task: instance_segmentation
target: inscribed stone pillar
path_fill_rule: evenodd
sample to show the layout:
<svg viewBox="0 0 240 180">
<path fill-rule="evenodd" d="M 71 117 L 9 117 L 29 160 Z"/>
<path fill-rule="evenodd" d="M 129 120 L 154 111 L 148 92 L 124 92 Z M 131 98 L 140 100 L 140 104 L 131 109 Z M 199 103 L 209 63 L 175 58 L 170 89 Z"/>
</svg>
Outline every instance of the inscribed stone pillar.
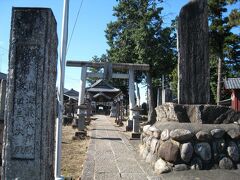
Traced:
<svg viewBox="0 0 240 180">
<path fill-rule="evenodd" d="M 210 75 L 209 67 L 208 46 L 208 23 L 207 4 L 207 0 L 192 0 L 182 8 L 179 15 L 178 24 L 178 45 L 179 49 L 178 60 L 178 78 L 179 76 L 178 85 L 178 100 L 179 104 L 204 104 L 209 103 L 210 95 L 209 77 Z"/>
<path fill-rule="evenodd" d="M 6 91 L 6 80 L 3 80 L 3 78 L 0 82 L 0 120 L 2 120 L 3 122 L 4 116 L 5 101 Z"/>
<path fill-rule="evenodd" d="M 56 81 L 57 53 L 57 45 L 56 22 L 51 9 L 43 8 L 13 8 L 12 15 L 9 62 L 9 66 L 6 96 L 6 104 L 4 138 L 2 179 L 28 179 L 45 180 L 54 179 L 54 139 L 55 117 Z"/>
</svg>

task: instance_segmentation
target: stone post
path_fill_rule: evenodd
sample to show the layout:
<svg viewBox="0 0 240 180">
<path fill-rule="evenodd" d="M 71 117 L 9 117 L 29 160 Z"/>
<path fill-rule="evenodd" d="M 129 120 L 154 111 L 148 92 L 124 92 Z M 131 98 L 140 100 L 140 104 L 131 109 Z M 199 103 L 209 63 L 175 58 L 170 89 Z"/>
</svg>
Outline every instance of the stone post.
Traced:
<svg viewBox="0 0 240 180">
<path fill-rule="evenodd" d="M 87 68 L 86 66 L 83 66 L 81 72 L 80 88 L 79 96 L 78 105 L 79 106 L 82 104 L 84 104 L 85 90 L 86 82 Z"/>
<path fill-rule="evenodd" d="M 209 103 L 210 97 L 210 87 L 209 83 L 210 73 L 209 66 L 208 43 L 208 21 L 207 4 L 207 0 L 192 0 L 182 8 L 179 15 L 178 24 L 178 46 L 179 50 L 178 59 L 178 98 L 178 104 L 205 104 Z"/>
<path fill-rule="evenodd" d="M 79 106 L 78 105 L 79 111 L 77 123 L 77 126 L 79 131 L 84 131 L 85 127 L 85 115 L 87 108 L 87 106 L 83 104 Z"/>
<path fill-rule="evenodd" d="M 135 99 L 134 84 L 134 70 L 130 68 L 129 71 L 129 116 L 128 125 L 128 129 L 132 129 L 133 117 L 134 114 L 133 113 L 132 109 L 136 104 Z"/>
<path fill-rule="evenodd" d="M 133 120 L 133 127 L 132 138 L 140 138 L 140 132 L 139 134 L 140 126 L 140 122 L 139 122 L 141 117 L 140 116 L 140 111 L 142 111 L 142 108 L 141 108 L 137 106 L 135 106 L 135 107 L 131 109 L 134 113 Z"/>
<path fill-rule="evenodd" d="M 2 79 L 0 83 L 0 120 L 2 120 L 3 122 L 4 116 L 5 101 L 6 91 L 6 80 L 4 80 Z"/>
<path fill-rule="evenodd" d="M 86 110 L 87 116 L 87 120 L 86 118 L 88 125 L 90 123 L 91 119 L 90 115 L 91 117 L 91 102 L 89 98 L 87 100 L 87 112 Z"/>
<path fill-rule="evenodd" d="M 2 179 L 28 179 L 45 180 L 54 179 L 54 152 L 55 112 L 56 107 L 55 103 L 56 97 L 57 47 L 57 28 L 55 19 L 51 9 L 45 8 L 13 8 L 12 13 L 10 46 L 8 80 L 6 94 L 6 105 L 4 129 L 3 162 Z"/>
</svg>

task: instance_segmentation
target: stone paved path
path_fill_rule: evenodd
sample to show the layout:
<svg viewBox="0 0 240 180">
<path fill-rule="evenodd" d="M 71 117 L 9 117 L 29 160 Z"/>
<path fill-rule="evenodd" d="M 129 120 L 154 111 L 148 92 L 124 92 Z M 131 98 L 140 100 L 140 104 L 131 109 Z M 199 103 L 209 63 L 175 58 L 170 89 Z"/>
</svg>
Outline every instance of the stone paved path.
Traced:
<svg viewBox="0 0 240 180">
<path fill-rule="evenodd" d="M 87 154 L 87 158 L 83 169 L 82 180 L 119 180 L 117 179 L 125 180 L 143 180 L 148 178 L 153 175 L 152 171 L 150 167 L 146 167 L 145 163 L 139 158 L 136 151 L 127 138 L 120 132 L 118 128 L 114 126 L 113 119 L 105 116 L 95 116 L 99 119 L 92 121 L 93 129 L 90 134 L 91 138 Z"/>
<path fill-rule="evenodd" d="M 86 160 L 84 164 L 81 180 L 186 180 L 216 180 L 214 179 L 223 180 L 240 180 L 240 170 L 208 170 L 200 171 L 194 170 L 174 172 L 163 174 L 159 176 L 154 176 L 152 168 L 143 160 L 139 156 L 137 151 L 139 142 L 130 141 L 122 132 L 123 128 L 115 127 L 113 118 L 99 115 L 94 117 L 98 119 L 92 122 L 93 128 L 90 132 L 91 140 L 88 149 Z"/>
</svg>

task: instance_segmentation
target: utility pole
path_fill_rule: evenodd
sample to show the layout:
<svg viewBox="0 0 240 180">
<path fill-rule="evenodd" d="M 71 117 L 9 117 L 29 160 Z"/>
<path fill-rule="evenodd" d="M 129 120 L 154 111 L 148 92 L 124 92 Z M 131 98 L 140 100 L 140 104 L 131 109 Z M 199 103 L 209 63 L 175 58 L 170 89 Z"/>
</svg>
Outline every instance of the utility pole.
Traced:
<svg viewBox="0 0 240 180">
<path fill-rule="evenodd" d="M 64 85 L 65 73 L 66 55 L 68 36 L 68 18 L 69 4 L 69 0 L 64 0 L 63 10 L 62 27 L 61 41 L 60 58 L 60 80 L 58 86 L 58 115 L 56 125 L 56 142 L 55 161 L 55 170 L 54 174 L 55 176 L 55 180 L 62 180 L 65 178 L 61 176 L 61 155 L 62 135 L 62 130 L 63 110 L 63 101 Z"/>
</svg>

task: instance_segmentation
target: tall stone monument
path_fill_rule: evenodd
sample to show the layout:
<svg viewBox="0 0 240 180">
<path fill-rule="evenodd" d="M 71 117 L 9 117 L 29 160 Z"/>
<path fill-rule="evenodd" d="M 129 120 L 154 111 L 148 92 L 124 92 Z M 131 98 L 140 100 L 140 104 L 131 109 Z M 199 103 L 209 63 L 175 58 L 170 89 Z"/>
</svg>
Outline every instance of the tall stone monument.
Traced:
<svg viewBox="0 0 240 180">
<path fill-rule="evenodd" d="M 208 43 L 208 23 L 207 4 L 207 0 L 192 0 L 182 8 L 179 15 L 178 26 L 178 48 L 179 52 L 178 59 L 178 78 L 179 76 L 178 85 L 178 104 L 204 104 L 209 103 L 210 97 L 210 87 L 209 83 L 210 73 L 209 66 Z"/>
<path fill-rule="evenodd" d="M 6 104 L 4 138 L 2 179 L 28 179 L 45 180 L 54 179 L 54 140 L 55 118 L 56 79 L 57 51 L 57 45 L 56 22 L 51 9 L 43 8 L 13 8 L 12 12 L 11 33 L 10 43 L 9 66 L 6 95 Z"/>
</svg>

